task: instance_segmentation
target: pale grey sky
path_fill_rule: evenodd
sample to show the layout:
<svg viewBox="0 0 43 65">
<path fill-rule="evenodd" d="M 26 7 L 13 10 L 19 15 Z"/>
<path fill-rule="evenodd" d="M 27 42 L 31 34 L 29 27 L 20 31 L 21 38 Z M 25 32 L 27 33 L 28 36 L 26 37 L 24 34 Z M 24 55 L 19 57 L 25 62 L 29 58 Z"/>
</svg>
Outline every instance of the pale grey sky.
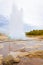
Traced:
<svg viewBox="0 0 43 65">
<path fill-rule="evenodd" d="M 34 25 L 41 27 L 43 27 L 43 0 L 14 0 L 14 2 L 20 10 L 20 8 L 23 8 L 24 12 L 23 11 L 24 17 L 24 23 Z M 12 0 L 0 0 L 0 6 L 1 4 L 0 9 L 0 14 L 6 15 L 9 16 L 11 12 Z"/>
</svg>

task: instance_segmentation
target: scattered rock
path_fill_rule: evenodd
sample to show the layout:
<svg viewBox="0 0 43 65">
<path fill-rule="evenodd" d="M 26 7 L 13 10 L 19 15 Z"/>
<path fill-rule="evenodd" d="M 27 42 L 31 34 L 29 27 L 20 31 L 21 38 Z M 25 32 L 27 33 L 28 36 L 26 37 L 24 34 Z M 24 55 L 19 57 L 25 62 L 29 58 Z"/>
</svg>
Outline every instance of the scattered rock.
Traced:
<svg viewBox="0 0 43 65">
<path fill-rule="evenodd" d="M 19 61 L 20 63 L 20 58 L 16 58 L 18 57 L 14 58 L 14 62 L 18 63 Z"/>
<path fill-rule="evenodd" d="M 42 51 L 38 51 L 30 52 L 29 56 L 28 54 L 27 57 L 31 58 L 35 57 L 33 58 L 39 58 L 43 59 L 43 49 Z"/>
<path fill-rule="evenodd" d="M 14 62 L 11 61 L 13 61 L 13 57 L 10 55 L 8 56 L 7 57 L 3 59 L 3 65 L 10 65 Z"/>
<path fill-rule="evenodd" d="M 29 54 L 28 52 L 11 52 L 8 54 L 14 57 L 14 58 L 19 57 L 23 57 Z"/>
<path fill-rule="evenodd" d="M 14 57 L 10 55 L 8 56 L 5 58 L 4 57 L 3 64 L 4 65 L 13 65 L 15 63 L 19 63 L 20 61 L 20 59 L 18 58 L 12 58 Z"/>
<path fill-rule="evenodd" d="M 0 55 L 0 65 L 2 65 L 3 59 L 3 55 Z"/>
<path fill-rule="evenodd" d="M 21 49 L 18 51 L 22 52 L 26 52 L 25 48 Z"/>
</svg>

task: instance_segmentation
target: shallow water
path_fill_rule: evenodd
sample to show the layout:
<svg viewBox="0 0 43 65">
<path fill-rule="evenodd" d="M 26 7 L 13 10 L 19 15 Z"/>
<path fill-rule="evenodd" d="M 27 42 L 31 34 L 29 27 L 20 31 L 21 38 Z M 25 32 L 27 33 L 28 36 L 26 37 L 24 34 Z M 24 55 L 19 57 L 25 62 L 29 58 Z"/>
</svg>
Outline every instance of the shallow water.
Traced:
<svg viewBox="0 0 43 65">
<path fill-rule="evenodd" d="M 36 40 L 30 39 L 30 40 L 18 41 L 17 40 L 12 42 L 0 42 L 0 46 L 3 46 L 1 47 L 3 48 L 0 47 L 0 54 L 4 55 L 5 56 L 11 51 L 18 51 L 22 49 L 26 49 L 24 50 L 28 52 L 30 51 L 41 50 L 43 50 L 43 40 Z"/>
</svg>

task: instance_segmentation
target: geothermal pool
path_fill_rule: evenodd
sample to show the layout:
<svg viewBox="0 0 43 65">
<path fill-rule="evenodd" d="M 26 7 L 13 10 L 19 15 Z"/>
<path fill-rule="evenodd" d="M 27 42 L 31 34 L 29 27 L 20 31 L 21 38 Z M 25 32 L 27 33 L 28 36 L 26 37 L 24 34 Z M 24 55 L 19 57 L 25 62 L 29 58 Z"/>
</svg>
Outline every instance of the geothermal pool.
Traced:
<svg viewBox="0 0 43 65">
<path fill-rule="evenodd" d="M 43 50 L 43 40 L 37 40 L 29 39 L 31 40 L 26 40 L 22 41 L 24 40 L 20 40 L 16 41 L 18 40 L 10 42 L 9 41 L 7 42 L 0 42 L 0 54 L 4 55 L 5 56 L 11 51 L 19 51 L 24 50 L 28 52 L 31 51 L 39 50 Z"/>
</svg>

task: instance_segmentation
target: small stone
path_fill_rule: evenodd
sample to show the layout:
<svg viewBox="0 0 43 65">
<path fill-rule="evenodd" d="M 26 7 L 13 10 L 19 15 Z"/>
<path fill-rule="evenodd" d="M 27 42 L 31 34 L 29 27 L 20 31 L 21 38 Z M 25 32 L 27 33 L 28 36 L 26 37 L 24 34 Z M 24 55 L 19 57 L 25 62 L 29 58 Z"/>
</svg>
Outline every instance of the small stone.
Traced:
<svg viewBox="0 0 43 65">
<path fill-rule="evenodd" d="M 14 58 L 14 62 L 19 63 L 20 62 L 20 58 L 16 58 L 18 57 Z"/>
</svg>

